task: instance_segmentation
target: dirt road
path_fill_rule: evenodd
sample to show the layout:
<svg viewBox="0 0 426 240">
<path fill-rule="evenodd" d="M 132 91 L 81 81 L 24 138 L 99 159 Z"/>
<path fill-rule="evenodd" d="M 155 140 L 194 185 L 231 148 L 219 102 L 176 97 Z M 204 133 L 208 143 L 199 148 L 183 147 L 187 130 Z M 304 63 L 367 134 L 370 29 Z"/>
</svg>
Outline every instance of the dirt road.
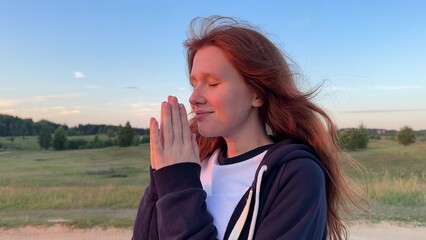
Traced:
<svg viewBox="0 0 426 240">
<path fill-rule="evenodd" d="M 0 240 L 84 240 L 91 240 L 95 239 L 112 240 L 129 240 L 131 237 L 131 229 L 125 229 L 110 228 L 106 229 L 97 228 L 89 229 L 73 229 L 58 225 L 46 228 L 29 227 L 14 229 L 0 229 Z M 384 222 L 382 223 L 369 224 L 365 223 L 352 225 L 350 229 L 350 240 L 398 240 L 402 239 L 417 240 L 425 239 L 426 233 L 426 227 L 418 227 L 410 225 L 404 225 Z"/>
</svg>

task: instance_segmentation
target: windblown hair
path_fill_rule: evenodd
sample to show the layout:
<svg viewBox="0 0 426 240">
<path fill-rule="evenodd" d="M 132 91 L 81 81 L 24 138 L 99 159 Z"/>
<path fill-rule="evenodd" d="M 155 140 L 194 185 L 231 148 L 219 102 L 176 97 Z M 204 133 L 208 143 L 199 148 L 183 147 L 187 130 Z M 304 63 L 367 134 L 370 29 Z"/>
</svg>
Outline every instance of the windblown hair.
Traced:
<svg viewBox="0 0 426 240">
<path fill-rule="evenodd" d="M 322 109 L 310 101 L 319 88 L 307 93 L 303 93 L 297 89 L 295 82 L 297 74 L 292 72 L 287 61 L 287 57 L 266 37 L 256 28 L 243 21 L 231 18 L 216 16 L 206 18 L 196 18 L 191 22 L 187 39 L 184 44 L 187 50 L 187 61 L 189 74 L 191 72 L 194 58 L 198 50 L 207 46 L 214 46 L 219 47 L 244 79 L 246 84 L 262 99 L 263 103 L 259 110 L 259 115 L 261 120 L 269 130 L 274 141 L 279 141 L 289 138 L 306 144 L 314 149 L 323 165 L 328 176 L 326 181 L 327 203 L 327 221 L 329 239 L 346 239 L 348 231 L 339 213 L 341 209 L 353 216 L 347 203 L 351 203 L 360 209 L 365 210 L 358 202 L 358 195 L 350 189 L 346 181 L 340 165 L 340 157 L 344 156 L 349 161 L 353 160 L 343 153 L 338 142 L 337 129 L 329 115 Z M 197 140 L 200 151 L 200 159 L 204 159 L 213 151 L 226 142 L 222 137 L 216 137 L 210 138 L 201 136 L 198 131 L 196 121 L 191 121 L 191 130 L 197 134 Z"/>
</svg>

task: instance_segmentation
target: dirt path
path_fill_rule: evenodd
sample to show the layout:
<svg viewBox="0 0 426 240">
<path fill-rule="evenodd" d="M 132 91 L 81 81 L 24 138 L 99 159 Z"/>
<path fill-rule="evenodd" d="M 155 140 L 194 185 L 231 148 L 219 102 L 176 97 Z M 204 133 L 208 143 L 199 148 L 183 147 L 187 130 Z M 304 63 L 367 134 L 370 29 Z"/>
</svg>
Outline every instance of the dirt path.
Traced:
<svg viewBox="0 0 426 240">
<path fill-rule="evenodd" d="M 96 239 L 109 240 L 120 240 L 124 239 L 129 240 L 131 239 L 131 230 L 127 229 L 110 228 L 106 229 L 99 228 L 85 229 L 76 229 L 68 228 L 60 225 L 56 225 L 48 228 L 29 227 L 14 229 L 0 229 L 0 240 L 92 240 Z"/>
<path fill-rule="evenodd" d="M 131 236 L 131 229 L 125 229 L 110 228 L 106 229 L 99 228 L 85 229 L 73 229 L 58 225 L 46 228 L 29 227 L 14 229 L 0 229 L 0 240 L 84 240 L 91 240 L 95 239 L 112 240 L 130 240 Z M 409 225 L 402 225 L 384 222 L 385 223 L 380 223 L 370 224 L 364 223 L 351 226 L 350 231 L 351 233 L 350 240 L 392 240 L 401 239 L 418 240 L 425 239 L 426 233 L 426 227 L 417 227 Z"/>
<path fill-rule="evenodd" d="M 350 229 L 350 240 L 400 240 L 404 239 L 411 240 L 422 240 L 426 239 L 426 227 L 415 226 L 411 225 L 396 223 L 382 222 L 373 224 L 369 223 L 364 223 L 352 225 Z"/>
</svg>

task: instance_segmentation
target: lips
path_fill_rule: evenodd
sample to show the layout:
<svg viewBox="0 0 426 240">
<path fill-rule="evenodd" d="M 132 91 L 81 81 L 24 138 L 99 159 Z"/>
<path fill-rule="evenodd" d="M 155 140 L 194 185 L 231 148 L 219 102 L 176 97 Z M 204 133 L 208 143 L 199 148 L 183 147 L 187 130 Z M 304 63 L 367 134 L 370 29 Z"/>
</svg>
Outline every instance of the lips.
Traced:
<svg viewBox="0 0 426 240">
<path fill-rule="evenodd" d="M 210 114 L 214 112 L 212 111 L 197 110 L 193 112 L 195 113 L 195 119 L 198 121 L 202 120 L 204 118 Z"/>
</svg>

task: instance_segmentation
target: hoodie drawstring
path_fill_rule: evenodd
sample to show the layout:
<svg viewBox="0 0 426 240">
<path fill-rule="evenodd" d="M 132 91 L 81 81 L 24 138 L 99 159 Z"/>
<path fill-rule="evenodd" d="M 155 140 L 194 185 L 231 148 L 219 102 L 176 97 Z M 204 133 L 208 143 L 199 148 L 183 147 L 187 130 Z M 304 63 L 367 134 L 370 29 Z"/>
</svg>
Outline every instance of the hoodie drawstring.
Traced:
<svg viewBox="0 0 426 240">
<path fill-rule="evenodd" d="M 266 165 L 262 165 L 257 176 L 256 183 L 255 203 L 252 217 L 248 236 L 248 240 L 254 239 L 253 238 L 259 207 L 260 190 L 263 174 L 267 171 L 267 167 Z M 243 210 L 232 231 L 228 239 L 230 240 L 234 240 L 238 239 L 239 235 L 240 235 L 248 215 L 253 193 L 253 190 L 251 189 L 248 196 L 246 204 Z"/>
<path fill-rule="evenodd" d="M 246 203 L 246 204 L 241 214 L 232 231 L 228 239 L 231 240 L 237 240 L 242 230 L 246 219 L 248 214 L 252 197 L 253 191 L 251 190 L 250 189 L 249 194 Z"/>
<path fill-rule="evenodd" d="M 260 189 L 263 175 L 267 170 L 267 166 L 263 164 L 258 174 L 257 179 L 256 185 L 255 204 L 253 214 L 248 237 L 249 240 L 253 239 L 254 232 L 257 218 L 259 207 Z"/>
</svg>

